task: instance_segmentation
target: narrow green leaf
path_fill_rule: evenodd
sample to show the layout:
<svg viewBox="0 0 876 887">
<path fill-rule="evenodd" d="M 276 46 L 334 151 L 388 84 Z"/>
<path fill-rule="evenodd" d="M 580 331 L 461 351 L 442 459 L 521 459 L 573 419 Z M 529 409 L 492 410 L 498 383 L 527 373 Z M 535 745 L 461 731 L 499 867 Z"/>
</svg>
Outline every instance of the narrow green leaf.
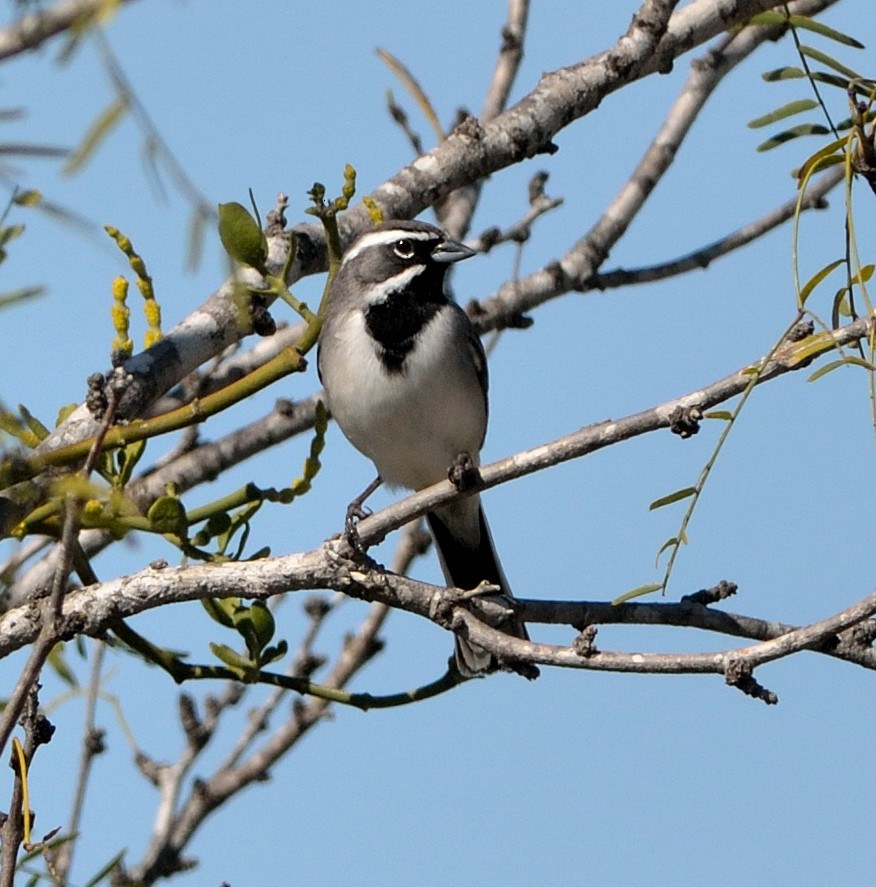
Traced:
<svg viewBox="0 0 876 887">
<path fill-rule="evenodd" d="M 252 673 L 253 669 L 253 663 L 249 660 L 239 654 L 231 648 L 224 644 L 218 644 L 210 642 L 208 646 L 214 655 L 241 677 Z"/>
<path fill-rule="evenodd" d="M 817 20 L 805 16 L 797 15 L 790 16 L 790 22 L 794 27 L 808 30 L 839 43 L 857 49 L 864 49 L 865 45 L 853 37 L 837 30 Z"/>
<path fill-rule="evenodd" d="M 29 157 L 52 158 L 60 158 L 69 156 L 69 150 L 64 148 L 45 145 L 41 145 L 4 142 L 0 144 L 0 155 L 11 155 Z"/>
<path fill-rule="evenodd" d="M 614 606 L 622 604 L 632 599 L 636 598 L 662 590 L 662 584 L 656 582 L 642 585 L 628 591 L 613 599 L 610 603 Z"/>
<path fill-rule="evenodd" d="M 665 506 L 690 497 L 697 493 L 697 487 L 688 487 L 676 491 L 658 499 L 653 501 L 649 506 L 649 512 Z"/>
<path fill-rule="evenodd" d="M 760 26 L 779 25 L 785 25 L 789 23 L 789 16 L 783 13 L 769 10 L 754 15 L 748 22 L 748 25 Z"/>
<path fill-rule="evenodd" d="M 847 78 L 825 72 L 815 71 L 810 74 L 812 80 L 824 83 L 841 89 L 845 92 L 849 90 L 850 82 Z"/>
<path fill-rule="evenodd" d="M 870 362 L 862 358 L 851 355 L 831 362 L 821 367 L 810 375 L 806 381 L 813 382 L 842 366 L 860 366 L 871 372 L 876 371 L 876 367 Z"/>
<path fill-rule="evenodd" d="M 0 309 L 6 308 L 13 304 L 43 295 L 45 292 L 45 288 L 40 286 L 33 286 L 29 287 L 23 287 L 0 294 Z"/>
<path fill-rule="evenodd" d="M 17 224 L 0 228 L 0 247 L 17 238 L 23 234 L 25 230 L 25 226 L 22 224 Z"/>
<path fill-rule="evenodd" d="M 763 80 L 767 82 L 773 82 L 791 79 L 801 79 L 806 76 L 803 70 L 795 66 L 784 66 L 782 67 L 765 72 L 761 75 Z"/>
<path fill-rule="evenodd" d="M 146 439 L 135 442 L 126 446 L 119 451 L 117 456 L 119 467 L 117 481 L 120 487 L 126 486 L 129 482 L 133 474 L 134 469 L 140 460 L 146 448 Z"/>
<path fill-rule="evenodd" d="M 30 190 L 18 191 L 13 195 L 13 201 L 16 205 L 30 207 L 35 206 L 42 202 L 42 194 L 39 190 L 31 189 Z"/>
<path fill-rule="evenodd" d="M 30 431 L 41 441 L 49 436 L 49 429 L 32 414 L 23 405 L 19 404 L 18 411 L 21 418 Z"/>
<path fill-rule="evenodd" d="M 841 63 L 826 53 L 813 47 L 806 45 L 801 45 L 800 50 L 804 55 L 817 61 L 845 76 L 850 80 L 859 78 L 860 76 L 857 72 Z"/>
<path fill-rule="evenodd" d="M 832 271 L 844 264 L 845 259 L 841 258 L 826 265 L 813 275 L 801 289 L 799 296 L 799 306 L 803 307 L 810 294 Z"/>
<path fill-rule="evenodd" d="M 776 134 L 770 138 L 758 145 L 756 149 L 759 152 L 765 152 L 794 139 L 804 136 L 817 135 L 826 135 L 830 132 L 828 128 L 820 124 L 801 124 L 792 128 Z"/>
<path fill-rule="evenodd" d="M 210 218 L 210 214 L 199 207 L 193 213 L 189 224 L 188 237 L 188 244 L 186 262 L 186 271 L 198 271 L 202 257 L 206 230 L 206 223 Z"/>
<path fill-rule="evenodd" d="M 677 537 L 673 536 L 665 541 L 658 551 L 655 557 L 655 563 L 659 564 L 660 557 L 663 553 L 672 548 L 678 547 L 681 543 L 681 540 Z"/>
<path fill-rule="evenodd" d="M 120 851 L 84 884 L 83 887 L 95 887 L 102 881 L 113 873 L 126 854 L 126 848 Z"/>
<path fill-rule="evenodd" d="M 704 418 L 711 419 L 715 419 L 724 421 L 728 421 L 732 420 L 732 412 L 725 410 L 720 410 L 718 411 L 709 411 L 704 414 Z"/>
<path fill-rule="evenodd" d="M 78 687 L 78 681 L 75 674 L 67 662 L 65 655 L 65 649 L 63 643 L 58 643 L 52 649 L 47 659 L 47 662 L 57 676 L 69 686 L 73 688 Z"/>
<path fill-rule="evenodd" d="M 850 282 L 851 285 L 857 285 L 868 282 L 871 278 L 874 272 L 875 264 L 868 264 L 861 267 L 858 272 L 851 277 Z"/>
<path fill-rule="evenodd" d="M 836 124 L 837 131 L 842 132 L 849 130 L 858 123 L 849 117 Z M 876 118 L 876 109 L 872 109 L 862 115 L 861 119 L 866 123 L 872 123 Z M 867 81 L 870 85 L 868 89 L 872 89 L 874 85 L 873 81 Z"/>
<path fill-rule="evenodd" d="M 848 137 L 846 136 L 834 140 L 821 148 L 810 156 L 801 166 L 796 172 L 796 176 L 798 183 L 798 187 L 803 183 L 817 170 L 821 168 L 821 163 L 829 157 L 836 157 L 838 161 L 844 160 L 843 152 L 848 142 Z"/>
<path fill-rule="evenodd" d="M 121 120 L 127 109 L 126 101 L 122 97 L 118 97 L 104 110 L 89 128 L 80 144 L 69 157 L 63 168 L 63 172 L 67 175 L 72 175 L 79 171 L 90 159 L 99 146 Z"/>
<path fill-rule="evenodd" d="M 750 128 L 759 128 L 789 117 L 812 109 L 818 107 L 817 102 L 812 99 L 800 99 L 788 103 L 775 110 L 748 122 L 747 126 Z"/>
<path fill-rule="evenodd" d="M 852 314 L 848 288 L 843 286 L 836 292 L 832 305 L 832 311 L 831 318 L 832 328 L 836 328 L 841 325 L 840 320 L 841 317 L 851 318 Z"/>
<path fill-rule="evenodd" d="M 838 346 L 830 333 L 824 332 L 807 337 L 795 349 L 792 355 L 787 358 L 787 366 L 793 367 L 811 360 L 815 357 L 834 349 Z"/>
</svg>

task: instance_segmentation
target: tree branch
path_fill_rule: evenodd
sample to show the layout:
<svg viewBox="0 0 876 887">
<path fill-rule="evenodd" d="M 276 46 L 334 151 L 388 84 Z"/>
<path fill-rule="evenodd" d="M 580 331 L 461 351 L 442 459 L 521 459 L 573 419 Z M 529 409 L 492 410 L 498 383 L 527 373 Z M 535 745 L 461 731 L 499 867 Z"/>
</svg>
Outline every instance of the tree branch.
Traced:
<svg viewBox="0 0 876 887">
<path fill-rule="evenodd" d="M 477 182 L 536 154 L 556 150 L 551 140 L 561 129 L 595 109 L 605 97 L 633 81 L 656 72 L 669 70 L 674 59 L 725 30 L 747 21 L 752 15 L 781 4 L 781 0 L 699 0 L 673 14 L 664 30 L 667 14 L 676 4 L 667 0 L 645 3 L 625 35 L 610 49 L 576 65 L 543 75 L 531 93 L 509 110 L 482 125 L 470 118 L 433 150 L 412 162 L 370 195 L 386 218 L 411 218 L 458 187 Z M 238 340 L 241 334 L 233 297 L 234 287 L 240 283 L 257 290 L 262 284 L 259 274 L 243 269 L 153 347 L 127 361 L 124 368 L 132 380 L 119 411 L 125 419 L 141 415 L 148 406 L 196 368 Z M 325 242 L 319 225 L 299 225 L 294 228 L 298 249 L 286 275 L 289 284 L 308 274 L 326 270 Z M 95 433 L 94 420 L 83 406 L 78 409 L 40 445 L 43 450 L 74 443 Z M 371 223 L 367 208 L 360 204 L 346 213 L 339 223 L 345 242 Z M 285 267 L 290 237 L 279 235 L 269 238 L 268 272 L 279 275 Z M 487 309 L 502 316 L 498 294 Z M 550 294 L 541 293 L 541 302 L 561 291 L 554 285 Z M 821 0 L 822 9 L 836 0 Z"/>
<path fill-rule="evenodd" d="M 23 16 L 17 21 L 0 30 L 0 62 L 21 53 L 35 49 L 48 39 L 69 30 L 75 26 L 78 28 L 92 20 L 96 20 L 106 9 L 106 0 L 63 0 L 53 7 Z"/>
<path fill-rule="evenodd" d="M 680 146 L 709 97 L 724 77 L 765 42 L 776 39 L 782 32 L 781 26 L 746 27 L 735 34 L 722 37 L 717 46 L 692 62 L 688 78 L 659 131 L 630 177 L 588 233 L 560 258 L 519 280 L 507 282 L 495 294 L 478 304 L 477 326 L 482 330 L 502 327 L 542 304 L 573 290 L 582 291 L 593 288 L 591 280 L 671 165 Z M 791 5 L 795 13 L 811 15 L 831 5 L 836 0 L 800 0 Z M 694 3 L 673 16 L 666 40 L 672 35 L 673 22 L 703 5 Z"/>
</svg>

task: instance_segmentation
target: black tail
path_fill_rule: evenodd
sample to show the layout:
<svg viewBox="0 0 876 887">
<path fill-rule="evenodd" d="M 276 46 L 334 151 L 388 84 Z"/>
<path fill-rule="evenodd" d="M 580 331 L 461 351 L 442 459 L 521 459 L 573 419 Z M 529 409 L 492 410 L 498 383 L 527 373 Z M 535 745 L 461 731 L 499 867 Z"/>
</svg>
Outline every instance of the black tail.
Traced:
<svg viewBox="0 0 876 887">
<path fill-rule="evenodd" d="M 437 512 L 428 513 L 427 519 L 433 535 L 446 581 L 451 585 L 466 590 L 473 589 L 485 581 L 500 588 L 503 597 L 514 600 L 497 555 L 479 497 L 470 497 L 453 503 Z M 455 657 L 457 667 L 462 675 L 468 677 L 493 672 L 500 668 L 500 663 L 488 652 L 457 636 Z M 517 637 L 528 639 L 528 633 L 523 622 L 515 620 L 501 625 L 502 629 Z"/>
</svg>

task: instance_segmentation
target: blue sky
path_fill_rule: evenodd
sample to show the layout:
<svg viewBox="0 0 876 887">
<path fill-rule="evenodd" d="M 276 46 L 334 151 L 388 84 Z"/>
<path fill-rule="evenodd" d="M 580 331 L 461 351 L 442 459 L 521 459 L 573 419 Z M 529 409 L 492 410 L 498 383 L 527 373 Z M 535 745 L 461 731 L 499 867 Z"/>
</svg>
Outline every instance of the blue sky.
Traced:
<svg viewBox="0 0 876 887">
<path fill-rule="evenodd" d="M 725 687 L 718 677 L 661 678 L 546 671 L 534 684 L 503 674 L 426 703 L 388 712 L 335 711 L 271 776 L 211 819 L 190 848 L 202 864 L 179 885 L 302 883 L 532 884 L 689 885 L 851 883 L 871 875 L 873 676 L 843 663 L 805 654 L 757 672 L 782 701 L 771 709 Z M 294 4 L 142 0 L 125 8 L 108 30 L 109 40 L 146 109 L 184 169 L 209 202 L 245 201 L 248 187 L 266 210 L 279 190 L 291 195 L 291 219 L 304 219 L 305 193 L 316 179 L 337 191 L 345 162 L 356 166 L 363 195 L 410 160 L 410 149 L 385 112 L 384 93 L 391 87 L 425 139 L 429 129 L 373 49 L 381 45 L 410 65 L 447 123 L 460 105 L 479 110 L 498 46 L 504 3 Z M 824 617 L 871 593 L 873 445 L 864 372 L 840 371 L 809 385 L 802 372 L 762 388 L 751 400 L 713 474 L 672 581 L 675 597 L 728 578 L 741 588 L 728 610 L 800 623 Z M 602 419 L 635 412 L 714 381 L 765 354 L 794 313 L 789 226 L 703 272 L 628 290 L 569 295 L 536 311 L 533 330 L 505 334 L 491 358 L 491 425 L 484 457 L 489 462 Z M 667 433 L 638 440 L 491 491 L 484 501 L 511 585 L 521 597 L 607 599 L 659 577 L 654 557 L 682 516 L 678 509 L 648 513 L 650 501 L 694 482 L 721 429 L 710 423 L 685 443 Z M 747 121 L 805 92 L 799 84 L 763 84 L 760 72 L 796 61 L 787 39 L 747 61 L 717 90 L 671 170 L 604 267 L 633 267 L 685 254 L 756 218 L 794 195 L 790 173 L 815 142 L 760 155 Z M 83 399 L 87 374 L 108 365 L 110 285 L 127 266 L 109 242 L 27 213 L 28 235 L 10 245 L 0 290 L 37 282 L 49 288 L 42 300 L 2 313 L 0 398 L 52 421 L 59 406 Z M 596 112 L 558 135 L 559 152 L 492 177 L 473 229 L 514 221 L 526 208 L 526 182 L 537 169 L 549 170 L 548 193 L 565 197 L 564 207 L 539 222 L 523 255 L 524 274 L 561 254 L 592 225 L 637 162 L 687 74 L 689 55 L 672 72 L 608 97 Z M 142 136 L 129 120 L 117 129 L 82 174 L 65 179 L 52 162 L 20 164 L 19 184 L 129 234 L 153 276 L 167 327 L 187 315 L 221 282 L 226 267 L 216 236 L 209 236 L 198 272 L 185 271 L 188 206 L 170 184 L 162 198 L 143 171 Z M 24 121 L 4 124 L 4 140 L 74 145 L 113 94 L 90 44 L 63 65 L 51 45 L 3 68 L 3 106 L 28 108 Z M 136 772 L 111 707 L 100 706 L 111 752 L 98 760 L 74 875 L 80 884 L 126 840 L 132 862 L 143 852 L 156 796 Z M 625 30 L 636 2 L 533 2 L 525 59 L 513 97 L 525 95 L 542 73 L 596 54 Z M 372 468 L 333 428 L 315 491 L 294 508 L 263 512 L 256 532 L 278 554 L 310 547 L 340 529 L 346 504 L 371 478 Z M 181 745 L 172 686 L 154 670 L 112 653 L 107 681 L 141 745 L 157 759 L 173 759 Z M 437 677 L 452 647 L 445 632 L 396 613 L 385 629 L 386 649 L 356 680 L 355 689 L 389 693 Z M 82 699 L 60 701 L 51 713 L 59 734 L 40 755 L 32 789 L 40 830 L 65 822 L 80 732 Z M 177 606 L 136 621 L 152 639 L 205 659 L 213 630 L 198 606 Z M 598 641 L 603 650 L 718 650 L 733 640 L 668 629 L 602 627 Z M 191 495 L 196 504 L 247 481 L 278 486 L 298 474 L 309 442 L 301 439 L 235 470 L 226 480 Z M 836 192 L 829 211 L 805 216 L 802 228 L 802 278 L 843 253 L 842 199 Z M 509 248 L 461 265 L 454 282 L 460 301 L 488 297 L 512 272 Z M 876 28 L 865 4 L 847 0 L 824 20 L 859 37 L 869 49 L 839 57 L 872 76 Z M 210 435 L 268 411 L 276 397 L 308 394 L 317 386 L 315 371 L 283 382 L 205 428 Z M 107 578 L 174 552 L 150 542 L 127 546 L 98 560 L 98 573 Z M 855 221 L 865 263 L 873 260 L 873 197 L 860 188 Z M 333 620 L 327 650 L 364 610 L 350 601 Z M 281 628 L 293 643 L 303 620 L 295 600 L 281 608 Z M 436 563 L 417 562 L 415 576 L 439 582 Z M 571 631 L 535 629 L 536 637 L 568 643 Z M 816 310 L 828 317 L 832 288 L 816 293 Z M 314 301 L 322 281 L 306 281 L 295 292 Z M 43 699 L 58 699 L 63 689 L 49 677 Z M 21 659 L 0 665 L 10 687 Z"/>
</svg>

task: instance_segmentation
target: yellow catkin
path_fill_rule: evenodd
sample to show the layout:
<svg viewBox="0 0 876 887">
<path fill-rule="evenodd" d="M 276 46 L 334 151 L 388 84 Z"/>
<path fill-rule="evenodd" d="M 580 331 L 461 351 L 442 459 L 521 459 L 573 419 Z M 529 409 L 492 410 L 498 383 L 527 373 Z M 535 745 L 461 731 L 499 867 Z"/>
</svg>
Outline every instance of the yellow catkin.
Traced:
<svg viewBox="0 0 876 887">
<path fill-rule="evenodd" d="M 131 268 L 137 276 L 136 284 L 144 300 L 144 313 L 148 327 L 145 337 L 145 344 L 147 348 L 154 344 L 162 339 L 161 324 L 161 311 L 156 299 L 152 279 L 149 274 L 144 260 L 133 248 L 130 239 L 113 226 L 105 226 L 105 229 L 128 259 Z M 127 283 L 125 283 L 125 294 L 127 294 Z M 114 347 L 119 348 L 118 343 L 114 343 Z M 114 283 L 114 298 L 116 285 Z"/>
<path fill-rule="evenodd" d="M 122 276 L 117 276 L 113 282 L 112 293 L 114 302 L 111 308 L 111 316 L 114 330 L 116 334 L 112 346 L 113 350 L 125 356 L 130 356 L 133 352 L 133 343 L 129 336 L 130 310 L 127 305 L 128 281 Z"/>
</svg>

